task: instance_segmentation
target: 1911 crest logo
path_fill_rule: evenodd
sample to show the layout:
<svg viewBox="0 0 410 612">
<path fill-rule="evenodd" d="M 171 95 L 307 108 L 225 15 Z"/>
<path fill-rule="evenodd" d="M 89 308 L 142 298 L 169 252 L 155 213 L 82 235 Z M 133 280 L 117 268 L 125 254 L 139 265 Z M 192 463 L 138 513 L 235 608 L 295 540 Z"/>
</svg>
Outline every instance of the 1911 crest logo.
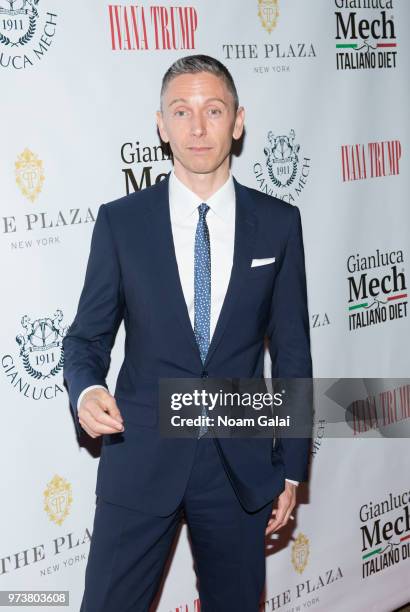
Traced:
<svg viewBox="0 0 410 612">
<path fill-rule="evenodd" d="M 269 34 L 276 26 L 279 14 L 278 0 L 258 0 L 258 15 L 261 21 L 263 27 Z"/>
<path fill-rule="evenodd" d="M 38 156 L 26 148 L 21 155 L 19 155 L 15 164 L 16 182 L 20 189 L 23 195 L 33 202 L 37 197 L 41 191 L 44 181 L 43 161 L 38 158 Z"/>
<path fill-rule="evenodd" d="M 33 64 L 42 58 L 49 48 L 54 38 L 57 14 L 50 12 L 45 12 L 43 20 L 37 8 L 41 0 L 0 0 L 0 67 L 12 67 L 16 69 L 21 69 Z M 5 48 L 1 52 L 1 46 Z"/>
<path fill-rule="evenodd" d="M 291 559 L 295 570 L 300 574 L 302 574 L 307 565 L 308 561 L 309 553 L 309 541 L 307 537 L 303 534 L 299 533 L 297 537 L 292 546 L 292 555 Z"/>
<path fill-rule="evenodd" d="M 70 483 L 56 474 L 48 484 L 44 492 L 44 509 L 48 515 L 51 521 L 55 522 L 57 525 L 61 525 L 69 513 L 73 498 L 72 497 L 72 488 Z"/>
<path fill-rule="evenodd" d="M 290 186 L 295 179 L 299 162 L 298 153 L 300 149 L 300 145 L 295 143 L 295 133 L 292 129 L 287 137 L 286 135 L 275 136 L 271 130 L 268 134 L 268 139 L 271 146 L 264 149 L 269 176 L 274 184 L 278 187 Z"/>
<path fill-rule="evenodd" d="M 65 393 L 62 381 L 62 370 L 64 362 L 64 354 L 62 341 L 70 326 L 62 326 L 63 313 L 59 308 L 52 317 L 39 318 L 32 321 L 30 317 L 25 314 L 21 319 L 21 324 L 24 330 L 14 338 L 20 348 L 19 353 L 25 373 L 30 376 L 25 376 L 17 360 L 11 353 L 6 353 L 1 356 L 0 361 L 4 374 L 12 387 L 18 391 L 21 395 L 31 400 L 50 400 Z"/>
<path fill-rule="evenodd" d="M 310 158 L 299 155 L 300 151 L 300 145 L 295 142 L 295 132 L 292 128 L 288 134 L 280 134 L 276 135 L 270 130 L 267 137 L 270 145 L 264 148 L 265 159 L 265 163 L 256 162 L 253 167 L 255 176 L 258 182 L 260 190 L 268 194 L 282 199 L 292 204 L 298 196 L 299 197 L 306 184 L 310 169 Z"/>
<path fill-rule="evenodd" d="M 40 0 L 2 0 L 0 7 L 0 42 L 6 45 L 16 46 L 28 43 L 32 38 L 35 32 L 38 18 L 38 13 L 36 6 Z"/>
<path fill-rule="evenodd" d="M 64 362 L 64 356 L 63 352 L 62 341 L 68 329 L 68 326 L 62 327 L 61 324 L 63 314 L 61 310 L 57 310 L 53 317 L 46 317 L 37 319 L 33 321 L 26 314 L 21 318 L 21 324 L 26 332 L 16 335 L 16 341 L 20 347 L 20 355 L 26 372 L 36 379 L 44 380 L 56 375 L 62 369 Z"/>
</svg>

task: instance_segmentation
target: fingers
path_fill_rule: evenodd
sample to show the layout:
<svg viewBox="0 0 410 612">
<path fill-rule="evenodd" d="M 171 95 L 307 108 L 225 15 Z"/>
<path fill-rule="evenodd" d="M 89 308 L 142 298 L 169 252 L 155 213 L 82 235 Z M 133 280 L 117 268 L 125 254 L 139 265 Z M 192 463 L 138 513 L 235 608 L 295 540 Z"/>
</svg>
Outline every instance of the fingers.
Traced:
<svg viewBox="0 0 410 612">
<path fill-rule="evenodd" d="M 283 520 L 283 524 L 282 526 L 286 525 L 288 522 L 291 514 L 293 510 L 294 505 L 289 507 L 288 511 L 287 511 Z"/>
<path fill-rule="evenodd" d="M 284 521 L 286 513 L 282 510 L 273 510 L 272 515 L 274 518 L 269 519 L 267 527 L 265 533 L 267 535 L 276 531 L 285 525 L 285 521 Z"/>
<path fill-rule="evenodd" d="M 85 422 L 80 419 L 80 422 L 83 428 L 90 437 L 95 438 L 99 437 L 101 434 L 94 433 L 85 423 Z"/>
<path fill-rule="evenodd" d="M 124 431 L 123 419 L 113 396 L 106 389 L 93 389 L 84 395 L 80 405 L 78 415 L 80 423 L 87 434 L 94 438 L 101 435 L 106 434 L 116 433 Z"/>
<path fill-rule="evenodd" d="M 118 433 L 124 431 L 124 427 L 121 425 L 111 426 L 113 425 L 107 425 L 101 422 L 96 419 L 90 414 L 86 414 L 85 416 L 79 416 L 79 421 L 85 431 L 93 438 L 106 434 Z"/>
<path fill-rule="evenodd" d="M 265 531 L 265 535 L 272 533 L 280 529 L 285 526 L 288 522 L 290 516 L 296 504 L 295 495 L 288 495 L 285 490 L 279 497 L 277 509 L 272 510 L 272 516 L 269 520 Z"/>
<path fill-rule="evenodd" d="M 111 394 L 107 393 L 102 402 L 105 408 L 108 412 L 110 416 L 121 423 L 123 423 L 123 420 L 119 409 L 116 403 L 115 399 Z"/>
</svg>

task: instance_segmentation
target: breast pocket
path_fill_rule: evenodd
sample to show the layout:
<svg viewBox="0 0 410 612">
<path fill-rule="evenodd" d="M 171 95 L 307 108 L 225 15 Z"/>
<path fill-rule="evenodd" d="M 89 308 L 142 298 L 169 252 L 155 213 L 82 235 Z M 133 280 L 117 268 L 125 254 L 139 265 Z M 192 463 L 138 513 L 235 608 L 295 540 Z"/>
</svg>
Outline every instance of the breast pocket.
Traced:
<svg viewBox="0 0 410 612">
<path fill-rule="evenodd" d="M 276 262 L 272 262 L 265 264 L 261 265 L 252 267 L 249 268 L 249 272 L 248 276 L 251 278 L 253 277 L 255 278 L 261 276 L 274 274 L 276 270 Z"/>
</svg>

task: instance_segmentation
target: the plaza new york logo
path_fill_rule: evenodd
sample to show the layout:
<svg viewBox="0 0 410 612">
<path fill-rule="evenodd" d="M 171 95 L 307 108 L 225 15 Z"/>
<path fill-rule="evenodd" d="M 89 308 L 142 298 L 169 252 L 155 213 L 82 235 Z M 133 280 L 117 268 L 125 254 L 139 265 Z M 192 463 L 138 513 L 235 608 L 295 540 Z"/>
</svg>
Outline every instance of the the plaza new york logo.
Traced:
<svg viewBox="0 0 410 612">
<path fill-rule="evenodd" d="M 262 25 L 265 30 L 269 33 L 276 27 L 279 14 L 278 0 L 258 0 L 258 15 L 260 19 Z"/>
<path fill-rule="evenodd" d="M 260 190 L 268 194 L 282 199 L 292 204 L 300 195 L 305 186 L 310 168 L 310 158 L 300 155 L 300 144 L 295 142 L 295 132 L 292 128 L 288 134 L 275 134 L 269 130 L 268 137 L 269 146 L 264 148 L 265 159 L 264 163 L 256 162 L 254 165 L 254 173 L 259 186 Z"/>
<path fill-rule="evenodd" d="M 39 157 L 27 148 L 18 156 L 15 166 L 16 182 L 21 191 L 22 194 L 32 202 L 36 199 L 41 191 L 45 178 L 44 173 L 43 162 L 38 158 Z"/>
<path fill-rule="evenodd" d="M 56 28 L 56 14 L 48 11 L 40 11 L 39 4 L 41 0 L 0 0 L 0 67 L 7 68 L 22 69 L 34 64 L 44 57 L 52 43 Z M 47 4 L 47 0 L 43 0 L 43 4 Z"/>
<path fill-rule="evenodd" d="M 255 64 L 249 66 L 256 74 L 265 75 L 273 72 L 278 73 L 287 72 L 301 59 L 316 59 L 316 52 L 312 41 L 298 39 L 278 41 L 276 36 L 271 36 L 279 21 L 279 0 L 253 0 L 257 6 L 257 16 L 262 27 L 270 37 L 264 37 L 262 33 L 253 41 L 248 39 L 246 42 L 233 40 L 228 40 L 222 44 L 222 55 L 225 60 L 249 61 Z"/>
<path fill-rule="evenodd" d="M 309 553 L 309 540 L 303 533 L 299 533 L 297 537 L 292 546 L 291 558 L 293 567 L 300 574 L 302 574 L 307 565 L 308 561 Z"/>
<path fill-rule="evenodd" d="M 11 385 L 27 398 L 36 400 L 43 399 L 51 399 L 64 391 L 57 376 L 61 376 L 64 360 L 62 341 L 68 330 L 68 326 L 62 326 L 63 313 L 59 308 L 52 317 L 45 317 L 32 320 L 28 315 L 24 315 L 21 320 L 23 331 L 17 334 L 15 340 L 19 348 L 18 356 L 21 361 L 22 368 L 26 376 L 22 372 L 12 354 L 4 354 L 1 361 L 3 370 Z"/>
<path fill-rule="evenodd" d="M 57 525 L 61 525 L 69 513 L 73 499 L 72 496 L 72 488 L 70 483 L 61 476 L 55 475 L 48 484 L 44 492 L 44 511 L 48 514 L 50 521 L 54 521 Z"/>
</svg>

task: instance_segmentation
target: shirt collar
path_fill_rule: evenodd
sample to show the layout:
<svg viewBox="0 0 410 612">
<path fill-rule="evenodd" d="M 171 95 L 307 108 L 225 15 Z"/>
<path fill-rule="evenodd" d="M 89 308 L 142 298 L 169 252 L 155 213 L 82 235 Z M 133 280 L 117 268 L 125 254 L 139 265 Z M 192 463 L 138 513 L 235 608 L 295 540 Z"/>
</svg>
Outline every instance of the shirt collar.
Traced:
<svg viewBox="0 0 410 612">
<path fill-rule="evenodd" d="M 193 192 L 178 178 L 172 169 L 169 179 L 169 193 L 170 207 L 177 218 L 182 220 L 193 214 L 197 211 L 197 207 L 204 201 L 198 195 Z M 213 194 L 205 201 L 210 207 L 209 215 L 211 211 L 223 220 L 229 222 L 232 218 L 232 211 L 235 205 L 235 192 L 232 174 L 229 172 L 228 180 Z"/>
</svg>

